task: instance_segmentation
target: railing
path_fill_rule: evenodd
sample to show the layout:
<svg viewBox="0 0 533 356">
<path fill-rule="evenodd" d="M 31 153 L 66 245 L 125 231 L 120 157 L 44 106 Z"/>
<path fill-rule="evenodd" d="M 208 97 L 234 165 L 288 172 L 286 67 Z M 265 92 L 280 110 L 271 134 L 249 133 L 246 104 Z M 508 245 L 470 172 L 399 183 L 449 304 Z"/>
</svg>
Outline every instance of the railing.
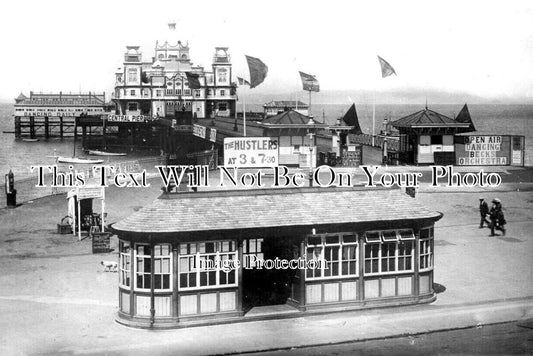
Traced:
<svg viewBox="0 0 533 356">
<path fill-rule="evenodd" d="M 358 135 L 351 135 L 350 140 L 351 142 L 368 146 L 375 147 L 383 148 L 383 145 L 385 138 L 384 136 L 374 136 L 374 141 L 372 135 L 368 134 L 360 134 Z M 387 137 L 387 149 L 393 151 L 399 151 L 399 139 L 394 139 L 391 137 Z"/>
</svg>

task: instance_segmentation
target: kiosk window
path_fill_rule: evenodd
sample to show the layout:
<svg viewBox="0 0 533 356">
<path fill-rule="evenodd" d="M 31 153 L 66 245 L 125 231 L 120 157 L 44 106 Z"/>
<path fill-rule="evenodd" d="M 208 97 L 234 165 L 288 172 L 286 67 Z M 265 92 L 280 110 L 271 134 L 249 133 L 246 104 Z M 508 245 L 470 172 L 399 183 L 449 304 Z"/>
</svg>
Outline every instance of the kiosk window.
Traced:
<svg viewBox="0 0 533 356">
<path fill-rule="evenodd" d="M 180 244 L 179 266 L 179 289 L 183 290 L 204 289 L 225 286 L 237 286 L 236 267 L 237 254 L 235 241 L 225 240 L 227 241 L 220 241 Z"/>
<path fill-rule="evenodd" d="M 405 229 L 403 230 L 395 230 L 371 231 L 366 233 L 365 256 L 365 266 L 364 271 L 366 275 L 385 273 L 393 273 L 399 271 L 413 271 L 413 265 L 412 261 L 414 250 L 414 235 L 412 229 Z"/>
<path fill-rule="evenodd" d="M 358 246 L 357 241 L 357 235 L 353 234 L 329 234 L 327 235 L 313 235 L 307 237 L 306 256 L 308 260 L 313 260 L 317 261 L 316 268 L 308 268 L 306 272 L 306 279 L 309 280 L 333 278 L 340 278 L 348 276 L 357 276 L 357 250 Z"/>
<path fill-rule="evenodd" d="M 258 238 L 256 239 L 249 239 L 243 240 L 243 250 L 244 266 L 247 268 L 252 268 L 256 266 L 257 262 L 250 257 L 254 255 L 257 260 L 264 260 L 264 255 L 262 250 L 263 238 Z"/>
<path fill-rule="evenodd" d="M 154 290 L 172 290 L 171 282 L 171 270 L 172 260 L 171 249 L 169 244 L 154 245 Z M 149 245 L 135 244 L 135 257 L 136 263 L 135 268 L 136 282 L 135 289 L 148 290 L 151 288 L 151 248 Z"/>
<path fill-rule="evenodd" d="M 420 230 L 419 253 L 420 255 L 419 268 L 421 270 L 427 270 L 433 268 L 433 236 L 434 234 L 433 227 L 429 228 L 423 229 Z"/>
<path fill-rule="evenodd" d="M 127 287 L 131 287 L 131 253 L 130 255 L 131 250 L 131 246 L 129 242 L 123 241 L 119 241 L 119 282 L 120 286 Z"/>
<path fill-rule="evenodd" d="M 431 138 L 431 144 L 434 145 L 442 145 L 443 143 L 443 139 L 442 135 L 432 135 Z"/>
</svg>

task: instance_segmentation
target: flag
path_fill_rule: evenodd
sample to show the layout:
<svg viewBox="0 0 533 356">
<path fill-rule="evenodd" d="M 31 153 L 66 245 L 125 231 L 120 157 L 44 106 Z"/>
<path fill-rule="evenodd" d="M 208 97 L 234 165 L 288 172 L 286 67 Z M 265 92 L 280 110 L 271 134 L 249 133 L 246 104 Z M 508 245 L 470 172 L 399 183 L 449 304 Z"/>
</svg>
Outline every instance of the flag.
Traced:
<svg viewBox="0 0 533 356">
<path fill-rule="evenodd" d="M 303 86 L 303 90 L 310 91 L 319 92 L 320 90 L 319 83 L 315 76 L 304 73 L 300 71 L 300 74 Z"/>
<path fill-rule="evenodd" d="M 476 131 L 475 127 L 466 104 L 464 106 L 458 115 L 455 120 L 458 122 L 463 123 L 468 123 L 470 124 L 469 128 L 466 129 L 462 129 L 461 132 L 469 132 Z"/>
<path fill-rule="evenodd" d="M 343 122 L 348 126 L 354 126 L 354 127 L 350 132 L 350 133 L 357 134 L 362 134 L 362 131 L 358 120 L 358 116 L 357 116 L 355 104 L 352 104 L 342 119 Z"/>
<path fill-rule="evenodd" d="M 193 89 L 197 89 L 201 88 L 201 84 L 199 79 L 200 77 L 200 75 L 195 73 L 186 72 L 187 81 L 188 81 L 189 88 Z"/>
<path fill-rule="evenodd" d="M 380 63 L 381 67 L 382 74 L 382 78 L 384 78 L 393 74 L 397 75 L 393 67 L 386 61 L 378 55 L 378 59 Z"/>
<path fill-rule="evenodd" d="M 245 55 L 248 64 L 250 75 L 250 88 L 256 87 L 264 81 L 266 77 L 268 72 L 268 68 L 260 59 L 253 57 Z"/>
<path fill-rule="evenodd" d="M 238 83 L 240 85 L 249 85 L 250 87 L 250 82 L 249 82 L 246 80 L 240 77 L 237 77 Z"/>
</svg>

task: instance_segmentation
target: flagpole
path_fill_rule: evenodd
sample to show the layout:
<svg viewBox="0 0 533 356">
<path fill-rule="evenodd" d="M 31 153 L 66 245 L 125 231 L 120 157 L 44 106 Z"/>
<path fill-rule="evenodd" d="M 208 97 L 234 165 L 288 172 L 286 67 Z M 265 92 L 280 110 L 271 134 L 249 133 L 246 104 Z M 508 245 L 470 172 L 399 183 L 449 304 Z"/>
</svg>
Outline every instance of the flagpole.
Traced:
<svg viewBox="0 0 533 356">
<path fill-rule="evenodd" d="M 245 98 L 247 96 L 243 95 L 243 136 L 246 136 L 246 108 L 245 103 L 246 105 Z"/>
<path fill-rule="evenodd" d="M 375 101 L 376 103 L 375 92 L 376 90 L 374 86 L 373 97 L 373 103 L 372 122 L 372 147 L 376 146 L 375 145 Z"/>
<path fill-rule="evenodd" d="M 308 115 L 311 116 L 312 116 L 311 103 L 311 90 L 307 91 L 309 92 L 309 107 L 308 112 L 309 110 Z"/>
</svg>

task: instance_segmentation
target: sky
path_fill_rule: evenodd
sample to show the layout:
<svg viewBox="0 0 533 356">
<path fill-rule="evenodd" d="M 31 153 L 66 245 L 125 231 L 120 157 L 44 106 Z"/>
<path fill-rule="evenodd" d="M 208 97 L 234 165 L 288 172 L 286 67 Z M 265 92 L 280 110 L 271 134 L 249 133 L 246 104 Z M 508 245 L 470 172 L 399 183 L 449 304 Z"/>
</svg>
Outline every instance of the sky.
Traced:
<svg viewBox="0 0 533 356">
<path fill-rule="evenodd" d="M 302 90 L 298 70 L 312 74 L 319 80 L 322 90 L 371 90 L 375 91 L 424 89 L 466 93 L 487 98 L 519 98 L 528 103 L 533 102 L 533 1 L 348 1 L 326 0 L 213 1 L 209 0 L 137 1 L 8 1 L 3 1 L 0 17 L 0 68 L 1 73 L 0 100 L 11 102 L 21 91 L 28 96 L 30 90 L 46 92 L 112 92 L 115 70 L 121 66 L 126 45 L 140 45 L 144 60 L 149 60 L 154 54 L 155 41 L 189 42 L 192 63 L 210 67 L 215 46 L 228 46 L 235 74 L 249 77 L 244 54 L 258 57 L 269 66 L 269 72 L 265 82 L 252 90 L 256 93 L 292 92 Z M 397 76 L 382 78 L 377 54 L 387 60 L 397 72 Z M 176 22 L 176 31 L 170 32 L 168 28 L 168 22 Z"/>
</svg>

